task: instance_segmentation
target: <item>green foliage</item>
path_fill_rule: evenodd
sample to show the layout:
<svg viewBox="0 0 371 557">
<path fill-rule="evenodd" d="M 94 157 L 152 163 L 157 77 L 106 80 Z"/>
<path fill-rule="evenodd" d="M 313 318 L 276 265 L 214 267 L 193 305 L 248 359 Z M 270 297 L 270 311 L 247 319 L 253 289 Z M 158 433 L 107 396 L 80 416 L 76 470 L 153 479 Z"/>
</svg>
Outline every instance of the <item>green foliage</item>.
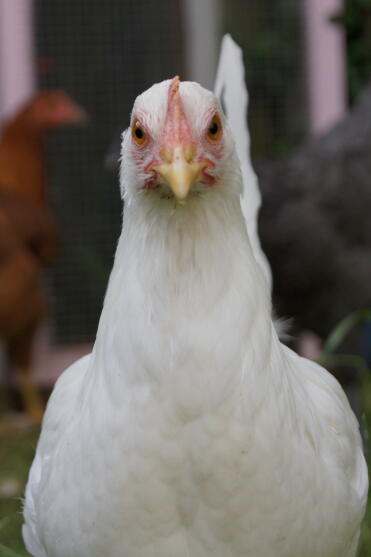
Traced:
<svg viewBox="0 0 371 557">
<path fill-rule="evenodd" d="M 0 543 L 0 557 L 23 557 L 21 554 L 17 553 L 5 546 Z"/>
<path fill-rule="evenodd" d="M 355 101 L 359 93 L 371 78 L 371 0 L 345 0 L 345 4 L 343 12 L 334 18 L 336 22 L 343 26 L 346 34 L 347 50 L 347 68 L 349 88 L 349 95 L 351 103 Z"/>
<path fill-rule="evenodd" d="M 39 432 L 39 428 L 1 432 L 0 437 L 0 487 L 10 480 L 17 486 L 16 492 L 7 496 L 1 492 L 0 497 L 0 557 L 24 557 L 29 555 L 25 550 L 21 534 L 21 528 L 23 520 L 22 513 L 22 497 L 29 470 L 34 454 Z"/>
<path fill-rule="evenodd" d="M 305 117 L 305 97 L 303 89 L 302 39 L 300 27 L 300 12 L 297 0 L 288 0 L 277 2 L 269 0 L 224 0 L 223 31 L 230 32 L 243 50 L 246 72 L 246 80 L 250 95 L 249 120 L 252 133 L 252 151 L 254 156 L 275 156 L 289 152 L 302 139 L 306 126 Z"/>
<path fill-rule="evenodd" d="M 345 338 L 352 329 L 360 323 L 371 321 L 371 309 L 359 309 L 346 316 L 335 328 L 330 334 L 324 344 L 322 353 L 318 362 L 325 366 L 343 366 L 352 367 L 359 377 L 361 383 L 362 391 L 363 421 L 363 430 L 366 455 L 370 462 L 371 454 L 370 434 L 371 428 L 371 371 L 361 357 L 356 355 L 341 354 L 335 353 Z M 371 553 L 371 503 L 369 499 L 365 520 L 363 523 L 359 557 L 368 557 Z"/>
<path fill-rule="evenodd" d="M 359 309 L 354 311 L 341 320 L 335 328 L 330 334 L 324 344 L 321 357 L 322 361 L 327 357 L 334 354 L 341 344 L 346 336 L 354 326 L 361 322 L 371 321 L 371 309 Z"/>
<path fill-rule="evenodd" d="M 357 325 L 371 320 L 371 309 L 359 309 L 351 313 L 342 320 L 329 335 L 323 346 L 323 350 L 319 359 L 319 363 L 324 366 L 345 366 L 353 368 L 358 377 L 361 382 L 362 386 L 364 421 L 364 426 L 367 443 L 367 448 L 370 452 L 368 434 L 371 430 L 371 371 L 362 357 L 358 355 L 350 354 L 339 354 L 336 352 L 345 338 L 351 331 Z"/>
</svg>

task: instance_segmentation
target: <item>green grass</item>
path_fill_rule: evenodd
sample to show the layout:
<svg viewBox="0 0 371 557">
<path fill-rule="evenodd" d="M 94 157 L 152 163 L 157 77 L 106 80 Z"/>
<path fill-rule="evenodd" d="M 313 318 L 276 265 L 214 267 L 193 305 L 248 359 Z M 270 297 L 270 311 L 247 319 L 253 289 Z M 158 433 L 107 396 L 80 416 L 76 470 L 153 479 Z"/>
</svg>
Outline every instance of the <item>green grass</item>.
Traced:
<svg viewBox="0 0 371 557">
<path fill-rule="evenodd" d="M 26 551 L 24 547 L 21 535 L 22 515 L 22 503 L 21 498 L 23 494 L 28 472 L 35 450 L 38 434 L 38 429 L 36 429 L 0 434 L 0 557 L 8 557 L 25 556 L 29 555 Z M 13 482 L 15 488 L 13 494 L 9 497 L 1 495 L 2 488 L 3 484 Z"/>
<path fill-rule="evenodd" d="M 10 497 L 0 497 L 0 557 L 23 557 L 29 555 L 24 548 L 21 533 L 22 517 L 21 513 L 22 507 L 21 499 L 28 472 L 35 450 L 38 433 L 37 429 L 14 433 L 0 434 L 0 493 L 3 482 L 11 480 L 19 485 L 19 493 Z M 371 553 L 371 503 L 369 505 L 365 521 L 363 526 L 361 547 L 359 557 L 370 557 Z M 371 389 L 369 399 L 371 400 Z"/>
</svg>

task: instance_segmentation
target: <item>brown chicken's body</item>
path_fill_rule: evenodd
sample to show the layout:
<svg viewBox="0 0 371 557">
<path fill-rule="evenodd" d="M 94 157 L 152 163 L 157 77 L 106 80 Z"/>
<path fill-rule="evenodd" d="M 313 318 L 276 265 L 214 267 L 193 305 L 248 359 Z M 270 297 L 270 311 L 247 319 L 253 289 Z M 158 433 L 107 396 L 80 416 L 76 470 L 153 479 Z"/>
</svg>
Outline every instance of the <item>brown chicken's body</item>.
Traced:
<svg viewBox="0 0 371 557">
<path fill-rule="evenodd" d="M 42 414 L 42 404 L 38 393 L 29 376 L 32 344 L 35 331 L 40 321 L 47 311 L 47 302 L 41 282 L 43 267 L 53 260 L 57 246 L 57 231 L 47 198 L 46 166 L 44 151 L 44 141 L 48 132 L 65 124 L 82 121 L 85 116 L 83 111 L 62 91 L 46 91 L 40 93 L 17 114 L 4 129 L 0 142 L 0 337 L 6 344 L 10 365 L 16 368 L 22 398 L 28 415 L 38 421 Z"/>
</svg>

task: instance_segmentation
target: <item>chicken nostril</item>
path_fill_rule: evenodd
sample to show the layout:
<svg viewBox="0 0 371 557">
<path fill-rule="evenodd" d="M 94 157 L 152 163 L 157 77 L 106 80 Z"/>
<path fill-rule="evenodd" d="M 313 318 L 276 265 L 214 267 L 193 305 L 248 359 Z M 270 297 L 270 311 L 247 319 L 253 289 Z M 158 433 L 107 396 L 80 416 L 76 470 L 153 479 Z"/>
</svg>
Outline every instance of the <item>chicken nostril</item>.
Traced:
<svg viewBox="0 0 371 557">
<path fill-rule="evenodd" d="M 163 161 L 170 164 L 173 160 L 173 152 L 172 150 L 168 148 L 164 148 L 161 154 Z"/>
<path fill-rule="evenodd" d="M 195 153 L 194 154 L 194 149 L 192 145 L 188 145 L 185 149 L 184 154 L 185 159 L 187 162 L 191 162 L 193 160 Z"/>
</svg>

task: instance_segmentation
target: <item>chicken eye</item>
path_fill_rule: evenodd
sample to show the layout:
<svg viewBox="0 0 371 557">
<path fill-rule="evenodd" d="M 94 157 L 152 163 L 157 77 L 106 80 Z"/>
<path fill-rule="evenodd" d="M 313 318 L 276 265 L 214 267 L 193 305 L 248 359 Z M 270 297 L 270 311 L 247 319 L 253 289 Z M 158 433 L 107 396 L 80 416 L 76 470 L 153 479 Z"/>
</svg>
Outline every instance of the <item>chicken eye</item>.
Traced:
<svg viewBox="0 0 371 557">
<path fill-rule="evenodd" d="M 214 116 L 211 121 L 208 128 L 207 135 L 208 139 L 209 139 L 214 142 L 218 140 L 220 137 L 222 132 L 222 128 L 220 119 L 218 115 L 214 115 Z"/>
<path fill-rule="evenodd" d="M 140 123 L 137 121 L 133 123 L 132 130 L 132 136 L 135 142 L 139 145 L 143 145 L 146 140 L 147 137 L 145 132 L 143 128 Z"/>
</svg>

